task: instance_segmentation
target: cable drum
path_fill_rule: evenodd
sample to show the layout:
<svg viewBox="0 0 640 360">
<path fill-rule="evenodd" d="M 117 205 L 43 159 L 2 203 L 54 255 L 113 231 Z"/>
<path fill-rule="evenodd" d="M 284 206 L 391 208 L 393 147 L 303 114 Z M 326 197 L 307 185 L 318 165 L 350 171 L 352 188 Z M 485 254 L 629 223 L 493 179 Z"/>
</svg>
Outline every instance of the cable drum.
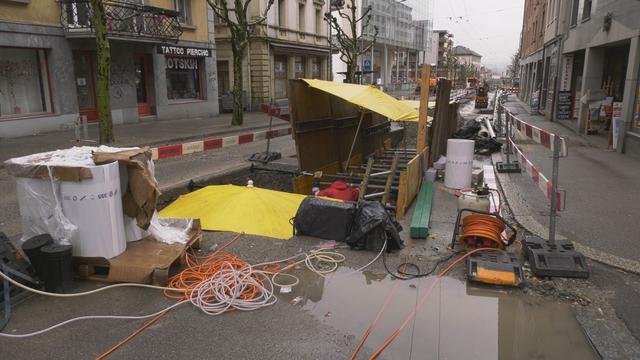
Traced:
<svg viewBox="0 0 640 360">
<path fill-rule="evenodd" d="M 462 224 L 462 233 L 460 236 L 460 241 L 466 249 L 483 248 L 494 248 L 503 250 L 505 246 L 501 236 L 506 227 L 505 223 L 494 216 L 481 214 L 472 214 L 464 217 Z"/>
</svg>

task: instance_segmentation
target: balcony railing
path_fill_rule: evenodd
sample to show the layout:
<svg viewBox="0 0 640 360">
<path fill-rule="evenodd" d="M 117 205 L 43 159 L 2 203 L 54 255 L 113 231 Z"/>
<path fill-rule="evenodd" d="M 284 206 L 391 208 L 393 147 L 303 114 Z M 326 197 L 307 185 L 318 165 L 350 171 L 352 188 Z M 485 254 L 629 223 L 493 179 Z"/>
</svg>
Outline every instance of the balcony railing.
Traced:
<svg viewBox="0 0 640 360">
<path fill-rule="evenodd" d="M 107 26 L 107 30 L 110 36 L 134 38 L 168 40 L 178 40 L 182 34 L 183 30 L 178 20 L 178 12 L 171 10 L 119 1 L 106 1 L 105 6 Z M 61 7 L 61 23 L 68 35 L 93 34 L 93 25 L 92 21 L 93 11 L 90 0 L 59 0 Z"/>
</svg>

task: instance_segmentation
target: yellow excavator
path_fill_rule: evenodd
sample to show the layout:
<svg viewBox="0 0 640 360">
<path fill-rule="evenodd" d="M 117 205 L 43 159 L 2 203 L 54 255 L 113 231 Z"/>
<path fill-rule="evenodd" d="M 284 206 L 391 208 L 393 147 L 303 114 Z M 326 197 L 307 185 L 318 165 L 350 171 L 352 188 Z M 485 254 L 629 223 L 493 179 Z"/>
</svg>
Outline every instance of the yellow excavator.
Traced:
<svg viewBox="0 0 640 360">
<path fill-rule="evenodd" d="M 476 89 L 475 104 L 475 108 L 478 109 L 486 109 L 488 106 L 488 91 L 489 89 L 487 84 L 486 83 L 481 86 L 480 86 Z"/>
</svg>

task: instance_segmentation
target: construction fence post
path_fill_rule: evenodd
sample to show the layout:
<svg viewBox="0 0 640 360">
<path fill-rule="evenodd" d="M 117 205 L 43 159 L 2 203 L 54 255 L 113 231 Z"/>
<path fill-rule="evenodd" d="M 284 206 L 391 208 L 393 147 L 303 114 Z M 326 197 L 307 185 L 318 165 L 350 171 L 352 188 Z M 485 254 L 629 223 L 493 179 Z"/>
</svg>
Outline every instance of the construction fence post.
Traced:
<svg viewBox="0 0 640 360">
<path fill-rule="evenodd" d="M 505 127 L 506 133 L 505 132 L 506 146 L 506 162 L 496 162 L 496 171 L 499 173 L 520 173 L 521 169 L 520 165 L 518 161 L 511 161 L 512 148 L 511 143 L 511 121 L 513 116 L 510 112 L 505 110 L 505 121 L 506 123 Z"/>
<path fill-rule="evenodd" d="M 555 238 L 556 220 L 558 204 L 558 189 L 557 185 L 559 174 L 559 170 L 560 150 L 562 146 L 562 140 L 559 135 L 555 135 L 553 145 L 554 145 L 553 154 L 552 176 L 550 210 L 549 235 L 549 239 L 548 239 L 551 243 L 555 243 Z"/>
</svg>

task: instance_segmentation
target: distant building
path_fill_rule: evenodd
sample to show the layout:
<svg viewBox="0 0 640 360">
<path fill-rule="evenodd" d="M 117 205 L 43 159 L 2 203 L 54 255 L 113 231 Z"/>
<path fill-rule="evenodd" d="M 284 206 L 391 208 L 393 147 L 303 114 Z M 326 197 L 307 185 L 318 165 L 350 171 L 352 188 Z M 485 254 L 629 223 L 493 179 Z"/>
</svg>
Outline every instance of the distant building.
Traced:
<svg viewBox="0 0 640 360">
<path fill-rule="evenodd" d="M 287 79 L 298 78 L 309 78 L 328 79 L 329 54 L 328 25 L 324 19 L 324 15 L 329 9 L 329 0 L 275 0 L 267 15 L 266 21 L 255 27 L 243 64 L 243 88 L 250 108 L 255 109 L 262 103 L 266 103 L 287 97 Z M 218 81 L 221 95 L 227 93 L 232 89 L 234 80 L 229 30 L 220 22 L 216 21 L 216 30 Z M 269 0 L 253 0 L 250 4 L 248 18 L 262 16 Z M 231 5 L 234 0 L 225 0 Z"/>
<path fill-rule="evenodd" d="M 420 63 L 432 65 L 432 72 L 435 72 L 438 62 L 439 39 L 439 35 L 436 31 L 431 34 L 431 43 L 427 51 L 423 51 Z"/>
<path fill-rule="evenodd" d="M 482 55 L 464 46 L 458 45 L 453 48 L 453 54 L 458 60 L 458 64 L 463 65 L 461 64 L 468 65 L 474 65 L 479 72 L 481 69 L 481 63 Z"/>
<path fill-rule="evenodd" d="M 537 107 L 542 82 L 543 60 L 544 36 L 545 28 L 546 4 L 546 0 L 525 0 L 525 5 L 521 38 L 520 51 L 521 82 L 520 87 L 521 90 L 520 95 L 523 100 Z"/>
<path fill-rule="evenodd" d="M 419 69 L 432 43 L 431 39 L 432 27 L 432 10 L 433 0 L 408 1 L 404 2 L 393 0 L 358 0 L 356 7 L 358 11 L 357 16 L 361 16 L 361 11 L 369 6 L 372 8 L 370 25 L 365 29 L 358 29 L 359 33 L 364 31 L 364 47 L 373 39 L 374 27 L 378 27 L 378 33 L 375 44 L 372 48 L 370 53 L 362 55 L 359 60 L 359 70 L 366 72 L 361 79 L 361 83 L 378 83 L 384 86 L 391 84 L 415 81 L 419 75 Z M 346 64 L 340 60 L 334 49 L 333 62 L 333 73 L 335 81 L 341 81 L 345 78 L 342 73 L 346 71 Z M 342 19 L 341 25 L 344 29 L 348 24 L 347 19 Z M 350 0 L 344 2 L 349 5 Z M 357 24 L 362 27 L 363 22 Z"/>
<path fill-rule="evenodd" d="M 453 48 L 453 40 L 454 35 L 450 33 L 446 30 L 435 30 L 433 35 L 437 34 L 438 40 L 437 65 L 437 77 L 447 77 L 449 69 L 448 67 L 449 61 L 447 59 L 451 49 Z"/>
</svg>

